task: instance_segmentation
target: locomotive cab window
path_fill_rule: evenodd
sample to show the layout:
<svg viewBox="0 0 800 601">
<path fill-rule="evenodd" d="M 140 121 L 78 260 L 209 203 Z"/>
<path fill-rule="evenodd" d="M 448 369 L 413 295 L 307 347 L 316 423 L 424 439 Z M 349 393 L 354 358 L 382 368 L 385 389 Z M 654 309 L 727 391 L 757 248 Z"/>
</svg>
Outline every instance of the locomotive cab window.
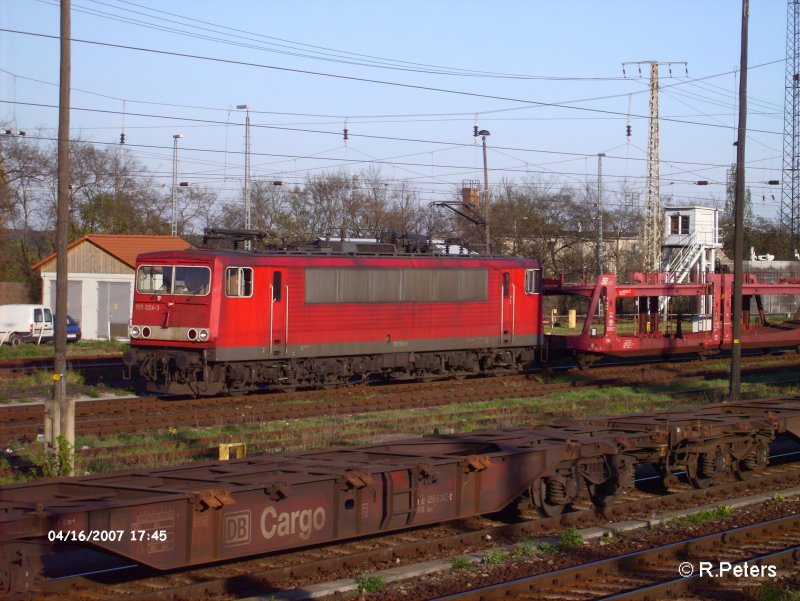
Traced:
<svg viewBox="0 0 800 601">
<path fill-rule="evenodd" d="M 143 265 L 137 269 L 136 284 L 138 293 L 151 293 L 170 294 L 186 296 L 204 296 L 209 294 L 211 273 L 209 268 L 204 266 Z"/>
<path fill-rule="evenodd" d="M 167 292 L 171 290 L 171 282 L 172 266 L 148 265 L 138 267 L 136 281 L 137 291 L 141 293 Z"/>
<path fill-rule="evenodd" d="M 524 285 L 525 294 L 539 294 L 541 290 L 541 270 L 537 269 L 527 269 L 525 272 L 525 287 Z"/>
<path fill-rule="evenodd" d="M 208 294 L 209 290 L 210 276 L 210 271 L 207 267 L 181 266 L 174 266 L 174 281 L 173 294 L 191 296 L 202 296 Z"/>
<path fill-rule="evenodd" d="M 231 297 L 252 297 L 253 269 L 244 267 L 227 267 L 225 274 L 225 280 L 226 296 Z"/>
</svg>

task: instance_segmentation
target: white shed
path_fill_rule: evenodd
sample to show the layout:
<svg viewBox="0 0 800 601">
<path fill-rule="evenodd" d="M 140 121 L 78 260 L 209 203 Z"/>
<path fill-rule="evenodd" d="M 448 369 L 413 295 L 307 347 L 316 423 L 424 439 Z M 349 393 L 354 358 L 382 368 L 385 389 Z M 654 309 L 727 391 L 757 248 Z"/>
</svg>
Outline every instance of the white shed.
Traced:
<svg viewBox="0 0 800 601">
<path fill-rule="evenodd" d="M 140 253 L 164 250 L 180 250 L 191 248 L 190 244 L 179 237 L 160 236 L 90 234 L 71 242 L 68 247 L 68 313 L 81 324 L 83 339 L 127 338 L 132 305 L 136 258 Z M 55 310 L 56 258 L 54 253 L 32 266 L 40 271 L 43 282 L 42 304 L 49 306 Z"/>
</svg>

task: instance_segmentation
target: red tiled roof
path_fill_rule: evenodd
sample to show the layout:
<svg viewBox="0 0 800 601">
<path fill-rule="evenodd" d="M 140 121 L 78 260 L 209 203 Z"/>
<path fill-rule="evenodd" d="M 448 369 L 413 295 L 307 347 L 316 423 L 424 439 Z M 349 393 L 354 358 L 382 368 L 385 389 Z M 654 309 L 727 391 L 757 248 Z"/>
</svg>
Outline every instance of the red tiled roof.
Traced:
<svg viewBox="0 0 800 601">
<path fill-rule="evenodd" d="M 191 244 L 179 237 L 167 236 L 139 235 L 88 234 L 70 243 L 67 249 L 71 249 L 80 244 L 88 241 L 134 269 L 136 258 L 140 253 L 169 250 L 182 250 L 192 248 Z M 53 259 L 56 255 L 54 253 L 31 266 L 36 269 Z"/>
</svg>

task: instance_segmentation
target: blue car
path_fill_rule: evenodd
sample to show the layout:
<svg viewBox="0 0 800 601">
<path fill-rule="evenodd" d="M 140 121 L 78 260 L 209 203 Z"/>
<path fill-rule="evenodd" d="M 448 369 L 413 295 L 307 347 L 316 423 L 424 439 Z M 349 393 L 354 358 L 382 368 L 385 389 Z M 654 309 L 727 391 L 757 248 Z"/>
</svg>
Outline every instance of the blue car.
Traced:
<svg viewBox="0 0 800 601">
<path fill-rule="evenodd" d="M 78 322 L 74 320 L 71 316 L 67 315 L 67 324 L 66 328 L 67 336 L 67 342 L 76 342 L 81 340 L 82 333 L 81 328 Z"/>
</svg>

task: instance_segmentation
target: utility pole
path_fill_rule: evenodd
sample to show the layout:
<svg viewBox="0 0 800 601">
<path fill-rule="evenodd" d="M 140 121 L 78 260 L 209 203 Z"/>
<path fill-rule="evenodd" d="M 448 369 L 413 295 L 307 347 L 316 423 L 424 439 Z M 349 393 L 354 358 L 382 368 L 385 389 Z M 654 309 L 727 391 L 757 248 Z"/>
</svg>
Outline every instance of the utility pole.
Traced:
<svg viewBox="0 0 800 601">
<path fill-rule="evenodd" d="M 603 212 L 602 189 L 602 158 L 606 156 L 605 153 L 598 153 L 598 177 L 597 200 L 597 246 L 596 250 L 597 270 L 598 276 L 603 274 Z"/>
<path fill-rule="evenodd" d="M 489 199 L 488 176 L 487 151 L 486 138 L 492 134 L 487 130 L 481 130 L 476 132 L 475 136 L 481 136 L 482 140 L 483 160 L 483 173 L 484 177 L 483 198 L 484 224 L 484 229 L 486 249 L 487 255 L 491 253 L 490 227 L 489 222 Z"/>
<path fill-rule="evenodd" d="M 742 0 L 741 46 L 740 67 L 739 98 L 735 200 L 734 251 L 734 284 L 732 302 L 732 332 L 731 367 L 729 397 L 731 401 L 738 401 L 741 397 L 741 342 L 742 320 L 743 256 L 744 234 L 745 174 L 745 156 L 747 100 L 748 32 L 749 8 L 749 0 Z"/>
<path fill-rule="evenodd" d="M 66 324 L 68 295 L 68 257 L 67 253 L 69 221 L 70 181 L 70 127 L 71 39 L 70 0 L 60 0 L 60 72 L 59 95 L 59 119 L 57 155 L 56 289 L 54 347 L 53 401 L 46 410 L 45 422 L 46 442 L 49 453 L 56 453 L 60 461 L 59 472 L 63 475 L 70 475 L 73 471 L 74 457 L 75 401 L 67 398 Z"/>
<path fill-rule="evenodd" d="M 237 105 L 237 109 L 246 111 L 245 152 L 244 192 L 245 210 L 245 230 L 251 230 L 251 210 L 250 187 L 250 156 L 251 152 L 250 129 L 250 124 L 249 105 L 248 104 Z M 245 242 L 245 249 L 251 250 L 251 240 L 248 238 Z"/>
<path fill-rule="evenodd" d="M 660 161 L 659 150 L 660 146 L 659 123 L 659 65 L 667 65 L 671 73 L 671 65 L 680 63 L 686 67 L 687 62 L 640 61 L 623 63 L 623 75 L 625 75 L 625 66 L 633 64 L 638 66 L 641 76 L 641 64 L 650 64 L 649 137 L 647 155 L 647 187 L 646 192 L 642 242 L 644 258 L 644 267 L 646 271 L 657 272 L 661 270 L 661 243 L 663 234 L 661 225 L 660 190 Z"/>
<path fill-rule="evenodd" d="M 177 193 L 178 155 L 178 140 L 182 138 L 182 134 L 173 134 L 173 155 L 172 178 L 172 190 L 171 195 L 172 207 L 171 236 L 177 236 L 177 218 L 178 214 L 177 203 Z"/>
</svg>

